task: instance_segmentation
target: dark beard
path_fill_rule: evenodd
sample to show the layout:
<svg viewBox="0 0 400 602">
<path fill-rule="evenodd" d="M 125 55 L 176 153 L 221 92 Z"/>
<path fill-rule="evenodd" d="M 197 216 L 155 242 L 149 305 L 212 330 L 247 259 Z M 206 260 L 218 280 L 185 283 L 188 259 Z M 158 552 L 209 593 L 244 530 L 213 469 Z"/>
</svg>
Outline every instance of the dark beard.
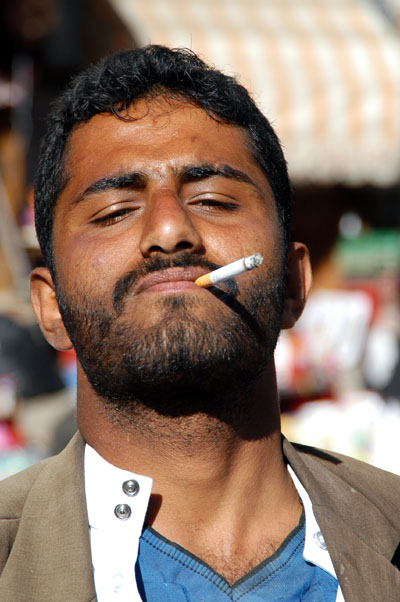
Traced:
<svg viewBox="0 0 400 602">
<path fill-rule="evenodd" d="M 134 315 L 124 315 L 124 302 L 134 282 L 141 276 L 153 271 L 169 267 L 200 265 L 210 270 L 218 267 L 195 255 L 180 255 L 171 260 L 160 258 L 147 260 L 140 268 L 126 275 L 116 283 L 113 295 L 114 313 L 107 310 L 100 299 L 84 300 L 82 295 L 66 296 L 58 285 L 57 297 L 62 317 L 80 363 L 94 391 L 114 410 L 134 413 L 139 402 L 162 414 L 173 416 L 193 414 L 200 411 L 215 415 L 220 411 L 234 411 L 229 406 L 233 397 L 242 397 L 271 359 L 280 330 L 284 296 L 284 284 L 281 276 L 256 274 L 251 286 L 246 288 L 241 304 L 235 299 L 236 283 L 222 283 L 221 287 L 209 291 L 220 299 L 221 310 L 204 319 L 196 317 L 196 307 L 202 302 L 197 298 L 186 295 L 165 296 L 159 300 L 160 314 L 158 323 L 146 328 L 136 321 Z"/>
</svg>

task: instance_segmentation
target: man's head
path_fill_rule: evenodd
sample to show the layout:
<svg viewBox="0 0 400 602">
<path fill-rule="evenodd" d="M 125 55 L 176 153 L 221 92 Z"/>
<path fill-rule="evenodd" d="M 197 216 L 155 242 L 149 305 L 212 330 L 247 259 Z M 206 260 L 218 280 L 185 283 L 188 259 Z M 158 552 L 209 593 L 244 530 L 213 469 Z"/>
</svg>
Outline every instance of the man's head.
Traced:
<svg viewBox="0 0 400 602">
<path fill-rule="evenodd" d="M 121 52 L 105 58 L 74 79 L 71 84 L 53 107 L 49 120 L 47 133 L 43 141 L 35 187 L 35 209 L 37 234 L 46 264 L 54 274 L 55 265 L 52 246 L 53 217 L 58 198 L 68 178 L 65 159 L 68 155 L 68 141 L 75 128 L 100 113 L 108 112 L 123 116 L 126 108 L 143 98 L 154 98 L 161 95 L 171 98 L 186 100 L 200 107 L 210 115 L 224 123 L 238 126 L 244 130 L 252 154 L 269 181 L 275 200 L 286 247 L 289 240 L 291 195 L 285 160 L 278 140 L 269 122 L 259 110 L 245 89 L 232 78 L 208 66 L 189 50 L 174 50 L 160 46 L 149 46 L 144 48 Z"/>
<path fill-rule="evenodd" d="M 217 72 L 210 70 L 190 54 L 152 47 L 107 59 L 106 65 L 81 76 L 63 99 L 54 115 L 69 115 L 68 120 L 53 119 L 54 136 L 50 133 L 39 171 L 36 206 L 39 236 L 52 273 L 42 267 L 32 277 L 33 304 L 48 340 L 59 350 L 73 345 L 77 352 L 82 383 L 86 379 L 98 396 L 122 407 L 135 396 L 149 404 L 162 401 L 170 412 L 194 411 L 200 399 L 215 408 L 215 400 L 249 386 L 272 360 L 272 353 L 281 327 L 292 325 L 302 308 L 306 286 L 302 266 L 304 248 L 290 246 L 286 264 L 289 189 L 284 158 L 275 135 L 244 89 Z M 205 291 L 193 284 L 198 275 L 256 251 L 264 255 L 262 267 L 241 276 L 236 282 Z M 56 152 L 64 159 L 54 162 L 63 169 L 54 175 L 48 170 Z M 119 63 L 119 77 L 106 75 L 109 64 Z M 114 94 L 114 104 L 109 100 L 115 88 L 126 87 L 124 94 Z M 68 129 L 63 135 L 64 151 L 55 142 Z M 93 73 L 97 73 L 95 91 L 93 87 Z M 98 101 L 84 99 L 92 93 Z"/>
</svg>

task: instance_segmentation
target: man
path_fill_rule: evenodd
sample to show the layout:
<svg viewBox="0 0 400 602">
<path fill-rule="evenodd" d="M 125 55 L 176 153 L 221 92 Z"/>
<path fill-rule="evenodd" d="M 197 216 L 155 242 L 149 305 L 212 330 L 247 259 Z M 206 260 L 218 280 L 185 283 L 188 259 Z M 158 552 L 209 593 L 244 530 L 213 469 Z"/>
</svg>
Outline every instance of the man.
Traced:
<svg viewBox="0 0 400 602">
<path fill-rule="evenodd" d="M 192 53 L 152 46 L 110 56 L 75 80 L 53 110 L 40 161 L 36 186 L 36 228 L 47 267 L 32 273 L 32 302 L 43 332 L 55 349 L 75 348 L 78 360 L 78 433 L 61 454 L 3 482 L 0 491 L 1 558 L 0 597 L 1 601 L 74 602 L 125 600 L 169 601 L 275 600 L 334 601 L 399 600 L 400 584 L 395 551 L 400 538 L 400 479 L 347 458 L 309 448 L 294 447 L 281 438 L 273 352 L 280 329 L 292 327 L 302 310 L 310 283 L 308 256 L 303 244 L 289 242 L 290 190 L 284 158 L 273 130 L 241 85 L 207 66 Z M 265 258 L 261 267 L 205 290 L 194 283 L 200 275 L 257 251 Z"/>
</svg>

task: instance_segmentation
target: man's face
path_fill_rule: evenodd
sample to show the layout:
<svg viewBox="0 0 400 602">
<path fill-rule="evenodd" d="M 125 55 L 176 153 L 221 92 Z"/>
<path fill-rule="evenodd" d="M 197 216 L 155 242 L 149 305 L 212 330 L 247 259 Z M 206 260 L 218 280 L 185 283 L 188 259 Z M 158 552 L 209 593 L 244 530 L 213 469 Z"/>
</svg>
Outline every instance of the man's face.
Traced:
<svg viewBox="0 0 400 602">
<path fill-rule="evenodd" d="M 81 364 L 92 386 L 100 396 L 118 401 L 136 396 L 145 399 L 158 394 L 166 399 L 183 398 L 194 390 L 203 395 L 244 384 L 256 377 L 271 358 L 281 324 L 283 293 L 282 240 L 275 203 L 267 180 L 250 153 L 244 133 L 239 128 L 218 123 L 196 106 L 158 100 L 136 103 L 129 111 L 130 121 L 123 121 L 110 114 L 98 115 L 72 133 L 66 162 L 67 184 L 57 204 L 54 223 L 54 249 L 58 299 L 63 318 Z M 200 274 L 255 252 L 261 252 L 265 259 L 261 267 L 238 277 L 235 283 L 224 283 L 214 289 L 201 289 L 193 283 Z"/>
</svg>

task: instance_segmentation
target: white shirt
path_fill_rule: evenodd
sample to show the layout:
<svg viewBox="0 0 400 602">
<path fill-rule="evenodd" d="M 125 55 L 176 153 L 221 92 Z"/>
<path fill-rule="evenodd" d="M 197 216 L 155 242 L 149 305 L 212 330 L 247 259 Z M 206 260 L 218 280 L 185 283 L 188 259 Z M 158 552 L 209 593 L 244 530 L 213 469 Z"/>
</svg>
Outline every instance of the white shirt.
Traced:
<svg viewBox="0 0 400 602">
<path fill-rule="evenodd" d="M 137 587 L 134 569 L 138 554 L 139 541 L 147 510 L 153 482 L 151 478 L 118 468 L 104 460 L 93 448 L 86 444 L 84 469 L 85 477 L 85 486 L 90 533 L 90 537 L 95 586 L 98 602 L 142 602 Z M 321 568 L 335 578 L 336 574 L 328 551 L 314 514 L 310 497 L 289 465 L 289 472 L 303 504 L 305 515 L 305 543 L 303 555 L 305 560 Z M 345 602 L 339 585 L 336 602 Z"/>
</svg>

